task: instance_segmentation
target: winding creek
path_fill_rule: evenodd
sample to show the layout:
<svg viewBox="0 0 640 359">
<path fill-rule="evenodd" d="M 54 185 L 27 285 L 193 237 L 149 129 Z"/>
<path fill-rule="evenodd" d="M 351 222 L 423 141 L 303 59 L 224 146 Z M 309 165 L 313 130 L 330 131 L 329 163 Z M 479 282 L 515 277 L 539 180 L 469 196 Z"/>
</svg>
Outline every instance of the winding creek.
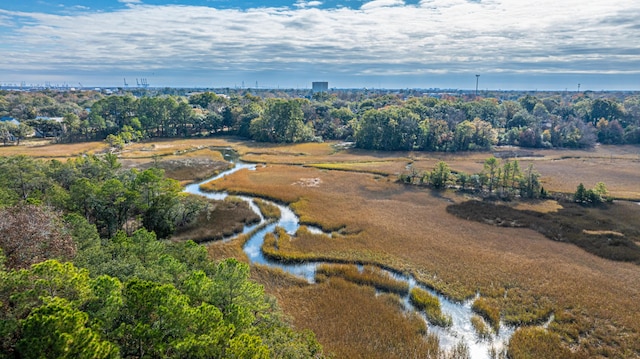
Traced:
<svg viewBox="0 0 640 359">
<path fill-rule="evenodd" d="M 409 289 L 419 287 L 438 297 L 443 313 L 450 316 L 452 320 L 452 327 L 444 328 L 428 324 L 429 332 L 437 334 L 442 349 L 450 349 L 462 342 L 468 347 L 471 358 L 477 359 L 490 358 L 490 352 L 492 348 L 499 352 L 506 344 L 516 328 L 501 323 L 499 334 L 494 334 L 488 339 L 478 339 L 471 322 L 471 318 L 474 314 L 471 308 L 472 300 L 462 302 L 454 302 L 429 288 L 422 285 L 411 276 L 383 270 L 390 276 L 409 285 Z M 299 219 L 289 207 L 274 203 L 281 211 L 281 218 L 274 223 L 269 224 L 256 231 L 266 221 L 253 201 L 255 198 L 246 196 L 235 196 L 247 202 L 251 207 L 261 218 L 261 222 L 244 228 L 243 233 L 255 232 L 245 245 L 244 250 L 251 263 L 280 268 L 296 276 L 303 278 L 313 284 L 317 266 L 325 262 L 310 262 L 299 264 L 286 264 L 268 259 L 263 254 L 261 248 L 266 234 L 274 231 L 277 226 L 284 228 L 291 236 L 300 228 Z M 235 167 L 202 182 L 188 185 L 185 189 L 186 192 L 199 195 L 218 200 L 222 200 L 229 195 L 225 192 L 204 192 L 200 190 L 200 185 L 207 182 L 213 181 L 240 170 L 255 170 L 257 165 L 239 162 L 231 151 L 222 151 L 225 158 L 235 163 Z M 416 311 L 406 294 L 402 299 L 406 311 Z M 320 233 L 318 228 L 310 228 L 313 232 Z M 429 323 L 423 314 L 423 319 Z"/>
</svg>

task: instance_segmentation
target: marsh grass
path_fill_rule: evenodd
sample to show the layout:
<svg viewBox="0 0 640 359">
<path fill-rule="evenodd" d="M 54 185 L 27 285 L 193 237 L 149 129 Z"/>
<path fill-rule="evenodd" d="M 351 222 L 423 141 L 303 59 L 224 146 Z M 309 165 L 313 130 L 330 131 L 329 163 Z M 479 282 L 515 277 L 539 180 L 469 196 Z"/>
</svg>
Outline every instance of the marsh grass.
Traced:
<svg viewBox="0 0 640 359">
<path fill-rule="evenodd" d="M 378 268 L 371 266 L 364 266 L 361 271 L 354 265 L 326 264 L 322 264 L 316 270 L 316 275 L 320 275 L 326 277 L 339 277 L 356 284 L 372 286 L 379 290 L 403 295 L 408 293 L 409 287 L 407 283 L 398 281 L 392 278 Z"/>
<path fill-rule="evenodd" d="M 525 327 L 517 329 L 510 340 L 507 354 L 509 358 L 515 359 L 528 358 L 565 358 L 567 359 L 585 357 L 585 356 L 573 352 L 562 345 L 560 337 L 556 334 L 552 333 L 545 329 L 537 327 Z"/>
<path fill-rule="evenodd" d="M 198 243 L 220 240 L 241 232 L 245 225 L 253 224 L 259 222 L 260 218 L 249 206 L 246 202 L 236 198 L 228 197 L 222 201 L 208 200 L 208 204 L 206 208 L 200 212 L 196 219 L 187 225 L 183 227 L 178 228 L 172 239 L 177 240 L 192 240 Z"/>
<path fill-rule="evenodd" d="M 425 334 L 426 328 L 423 320 L 417 315 L 406 314 L 397 305 L 397 300 L 389 294 L 377 295 L 372 287 L 353 284 L 336 276 L 316 285 L 298 286 L 285 284 L 284 288 L 270 285 L 270 280 L 266 279 L 265 289 L 276 296 L 282 307 L 291 314 L 294 325 L 299 329 L 312 329 L 326 352 L 334 354 L 336 358 L 439 358 L 441 353 L 437 337 L 432 334 Z"/>
<path fill-rule="evenodd" d="M 281 213 L 280 209 L 276 206 L 272 204 L 261 199 L 254 199 L 254 203 L 257 205 L 261 212 L 264 217 L 268 219 L 279 219 L 281 215 Z"/>
<path fill-rule="evenodd" d="M 474 296 L 476 292 L 494 301 L 504 320 L 518 322 L 530 312 L 537 311 L 530 321 L 538 322 L 550 307 L 556 318 L 548 325 L 549 333 L 558 335 L 561 339 L 549 341 L 559 352 L 567 348 L 584 357 L 638 357 L 640 352 L 640 322 L 635 314 L 640 312 L 640 272 L 636 264 L 607 260 L 593 255 L 575 245 L 551 240 L 528 228 L 497 227 L 451 215 L 445 208 L 452 202 L 464 202 L 453 192 L 431 192 L 400 185 L 386 177 L 367 173 L 310 168 L 299 165 L 334 163 L 369 163 L 359 167 L 393 173 L 411 163 L 418 169 L 431 170 L 439 159 L 447 162 L 454 171 L 481 172 L 487 152 L 453 153 L 381 152 L 357 150 L 336 151 L 330 143 L 306 145 L 266 145 L 227 138 L 158 141 L 144 144 L 150 157 L 156 150 L 169 156 L 194 146 L 234 147 L 247 160 L 268 164 L 253 171 L 240 171 L 215 182 L 216 188 L 257 195 L 291 205 L 303 222 L 336 232 L 333 237 L 301 234 L 279 244 L 279 252 L 306 258 L 322 258 L 331 261 L 380 265 L 413 274 L 417 279 L 451 298 L 461 300 Z M 384 345 L 386 338 L 395 338 L 396 333 L 376 332 L 394 330 L 396 321 L 390 320 L 367 332 L 365 319 L 378 308 L 390 308 L 399 313 L 388 298 L 364 305 L 370 312 L 353 305 L 368 287 L 345 283 L 346 293 L 337 291 L 339 278 L 331 278 L 317 286 L 285 288 L 277 296 L 297 325 L 323 332 L 321 343 L 340 357 L 393 357 L 390 353 L 401 353 L 395 357 L 412 357 L 409 343 L 402 338 Z M 581 181 L 589 188 L 599 181 L 604 181 L 613 197 L 640 199 L 640 163 L 636 146 L 599 146 L 591 151 L 537 150 L 519 157 L 521 169 L 533 162 L 547 191 L 572 193 Z M 587 214 L 574 212 L 580 235 L 585 236 L 582 230 L 619 232 L 636 244 L 640 206 L 631 202 L 614 201 L 605 212 L 598 208 L 585 208 Z M 42 157 L 53 155 L 63 158 L 96 148 L 51 147 L 47 145 L 27 152 L 23 146 L 7 146 L 7 150 Z M 228 243 L 212 243 L 208 247 L 212 257 L 227 255 L 243 258 L 240 237 Z M 518 347 L 537 353 L 531 345 L 541 342 L 534 336 L 525 336 Z M 296 185 L 302 178 L 320 178 L 318 188 Z M 401 347 L 398 351 L 386 350 L 376 356 L 374 341 L 380 348 Z M 603 221 L 617 225 L 595 228 L 590 225 Z M 596 242 L 607 236 L 598 233 Z M 531 211 L 544 212 L 538 205 Z M 296 165 L 272 165 L 277 162 Z"/>
<path fill-rule="evenodd" d="M 407 187 L 364 173 L 321 170 L 296 166 L 268 165 L 255 171 L 240 171 L 217 183 L 222 190 L 230 188 L 291 204 L 303 223 L 309 223 L 338 234 L 331 237 L 299 231 L 296 236 L 280 242 L 273 258 L 295 262 L 310 260 L 349 263 L 374 264 L 413 274 L 416 279 L 453 299 L 461 301 L 474 296 L 477 291 L 493 301 L 493 305 L 507 323 L 541 323 L 553 312 L 567 310 L 573 313 L 577 307 L 586 308 L 575 313 L 575 323 L 562 322 L 549 327 L 560 334 L 565 326 L 570 333 L 576 327 L 589 328 L 577 339 L 563 334 L 563 345 L 582 348 L 595 348 L 596 344 L 616 354 L 628 347 L 640 350 L 640 324 L 624 314 L 628 307 L 640 312 L 640 303 L 629 298 L 640 295 L 640 289 L 627 284 L 640 280 L 639 272 L 622 264 L 596 259 L 577 247 L 545 239 L 537 233 L 525 228 L 488 226 L 448 214 L 446 209 L 452 200 L 461 202 L 452 193 L 439 194 Z M 618 218 L 627 225 L 629 233 L 637 229 L 637 204 L 614 203 L 606 212 L 611 224 Z M 293 184 L 302 178 L 319 178 L 322 183 L 317 187 L 304 187 Z M 552 203 L 536 208 L 536 216 L 558 214 L 544 210 L 558 207 Z M 595 330 L 600 324 L 613 330 Z M 624 325 L 606 326 L 613 321 Z M 607 228 L 622 233 L 626 232 L 617 228 Z"/>
<path fill-rule="evenodd" d="M 477 336 L 482 340 L 486 340 L 491 338 L 492 332 L 490 328 L 481 317 L 477 315 L 473 315 L 470 320 L 475 332 L 476 332 Z"/>
<path fill-rule="evenodd" d="M 435 296 L 424 290 L 417 287 L 413 287 L 410 292 L 410 302 L 419 310 L 424 311 L 430 323 L 443 327 L 449 327 L 452 325 L 452 321 L 451 317 L 442 313 L 439 299 Z"/>
<path fill-rule="evenodd" d="M 0 146 L 0 156 L 25 155 L 32 157 L 50 159 L 54 158 L 62 160 L 79 156 L 86 154 L 97 154 L 102 153 L 108 150 L 108 145 L 104 142 L 85 142 L 69 144 L 56 144 L 44 141 L 29 141 L 21 142 L 20 146 Z"/>
<path fill-rule="evenodd" d="M 596 208 L 587 208 L 574 203 L 564 203 L 562 208 L 553 213 L 540 212 L 528 210 L 518 210 L 506 205 L 484 201 L 472 200 L 449 206 L 447 211 L 459 217 L 504 227 L 523 227 L 530 228 L 539 232 L 552 240 L 572 243 L 589 252 L 604 258 L 620 261 L 626 261 L 640 264 L 640 246 L 636 243 L 640 238 L 640 232 L 634 219 L 630 222 L 626 222 L 623 217 L 612 218 L 607 212 L 615 205 L 604 204 Z M 640 206 L 631 210 L 640 216 Z"/>
<path fill-rule="evenodd" d="M 472 310 L 486 320 L 494 331 L 498 334 L 500 327 L 500 310 L 497 304 L 495 299 L 490 299 L 482 297 L 478 297 L 472 304 Z"/>
</svg>

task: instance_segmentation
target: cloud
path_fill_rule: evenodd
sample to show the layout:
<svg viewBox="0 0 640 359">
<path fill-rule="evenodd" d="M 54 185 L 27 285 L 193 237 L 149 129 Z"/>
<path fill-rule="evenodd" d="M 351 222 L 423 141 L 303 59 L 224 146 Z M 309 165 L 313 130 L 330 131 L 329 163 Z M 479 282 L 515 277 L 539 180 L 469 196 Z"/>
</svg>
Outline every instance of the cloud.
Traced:
<svg viewBox="0 0 640 359">
<path fill-rule="evenodd" d="M 299 0 L 293 5 L 298 8 L 303 8 L 318 7 L 324 4 L 320 1 L 307 1 Z"/>
<path fill-rule="evenodd" d="M 145 5 L 136 0 L 118 0 L 133 6 L 115 11 L 89 12 L 61 15 L 0 11 L 0 23 L 20 24 L 0 38 L 5 57 L 0 57 L 0 68 L 11 72 L 74 71 L 123 73 L 177 71 L 183 73 L 256 72 L 299 71 L 298 74 L 325 73 L 337 76 L 421 76 L 451 73 L 528 73 L 553 74 L 578 72 L 588 74 L 609 73 L 640 74 L 640 27 L 634 14 L 640 14 L 640 3 L 634 0 L 611 0 L 607 2 L 576 0 L 540 0 L 534 3 L 503 0 L 424 0 L 414 6 L 398 0 L 376 0 L 365 3 L 358 9 L 340 8 L 320 9 L 317 1 L 298 1 L 293 8 L 225 9 L 180 5 L 160 6 Z"/>
<path fill-rule="evenodd" d="M 374 0 L 366 3 L 361 6 L 361 9 L 364 10 L 387 7 L 400 6 L 406 5 L 404 4 L 406 3 L 402 0 Z"/>
</svg>

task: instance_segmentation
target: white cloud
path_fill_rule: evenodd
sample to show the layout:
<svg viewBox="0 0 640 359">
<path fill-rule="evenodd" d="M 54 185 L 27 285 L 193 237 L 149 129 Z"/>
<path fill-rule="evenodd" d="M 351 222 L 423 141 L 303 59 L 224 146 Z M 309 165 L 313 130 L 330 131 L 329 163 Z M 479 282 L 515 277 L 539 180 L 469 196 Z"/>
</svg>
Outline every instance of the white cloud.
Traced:
<svg viewBox="0 0 640 359">
<path fill-rule="evenodd" d="M 322 5 L 324 3 L 320 1 L 309 1 L 299 0 L 293 5 L 298 8 L 303 8 L 318 7 Z"/>
<path fill-rule="evenodd" d="M 34 13 L 19 13 L 0 10 L 0 22 L 21 24 L 20 29 L 4 34 L 0 41 L 6 55 L 0 58 L 0 67 L 6 71 L 159 71 L 168 69 L 183 71 L 271 71 L 291 69 L 320 71 L 350 75 L 380 73 L 390 75 L 493 72 L 498 73 L 640 73 L 640 3 L 635 0 L 540 0 L 535 3 L 503 0 L 472 2 L 465 0 L 424 0 L 418 5 L 408 5 L 399 0 L 377 0 L 366 3 L 359 9 L 319 9 L 316 1 L 299 1 L 296 8 L 266 8 L 243 10 L 188 6 L 155 6 L 140 4 L 138 0 L 118 0 L 135 6 L 113 12 L 84 12 L 63 16 Z"/>
<path fill-rule="evenodd" d="M 401 6 L 405 5 L 405 2 L 402 0 L 374 0 L 366 3 L 361 6 L 361 9 L 366 10 L 370 9 L 386 7 Z"/>
</svg>

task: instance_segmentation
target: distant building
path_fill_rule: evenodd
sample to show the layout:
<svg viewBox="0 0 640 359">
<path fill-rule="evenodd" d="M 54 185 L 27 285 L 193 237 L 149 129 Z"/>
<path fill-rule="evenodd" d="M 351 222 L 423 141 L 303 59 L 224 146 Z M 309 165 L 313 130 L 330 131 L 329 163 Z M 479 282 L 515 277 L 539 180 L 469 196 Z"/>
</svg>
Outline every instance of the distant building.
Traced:
<svg viewBox="0 0 640 359">
<path fill-rule="evenodd" d="M 328 90 L 328 82 L 312 82 L 312 92 L 314 93 L 323 92 L 327 92 Z"/>
<path fill-rule="evenodd" d="M 19 125 L 21 123 L 16 119 L 12 117 L 6 116 L 1 118 L 0 117 L 0 122 L 4 122 L 11 123 L 15 125 Z"/>
</svg>

